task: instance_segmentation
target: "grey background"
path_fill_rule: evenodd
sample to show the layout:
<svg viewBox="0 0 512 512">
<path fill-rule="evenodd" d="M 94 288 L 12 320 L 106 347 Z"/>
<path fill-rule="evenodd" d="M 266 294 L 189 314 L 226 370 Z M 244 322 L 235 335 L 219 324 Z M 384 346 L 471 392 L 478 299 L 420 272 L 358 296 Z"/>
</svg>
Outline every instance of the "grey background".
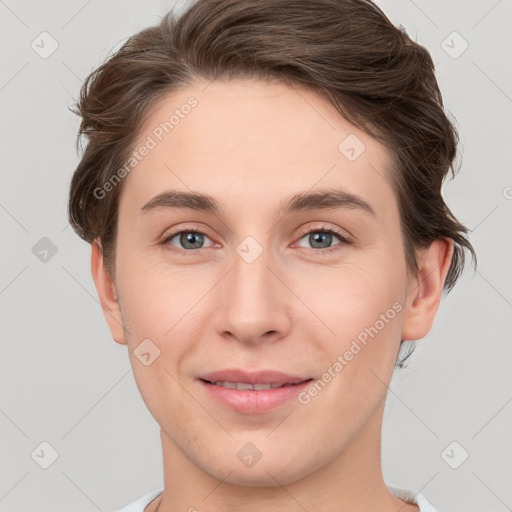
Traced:
<svg viewBox="0 0 512 512">
<path fill-rule="evenodd" d="M 69 181 L 79 159 L 74 149 L 78 120 L 68 110 L 87 74 L 133 33 L 154 22 L 173 5 L 171 1 L 70 1 L 0 0 L 1 72 L 0 76 L 1 162 L 0 221 L 2 230 L 0 292 L 1 318 L 0 511 L 110 511 L 163 486 L 159 430 L 140 397 L 133 378 L 126 349 L 111 339 L 90 274 L 90 248 L 70 229 L 65 215 Z M 469 269 L 442 303 L 433 330 L 418 346 L 406 369 L 396 371 L 390 386 L 383 433 L 383 464 L 386 483 L 423 492 L 439 511 L 512 511 L 512 444 L 510 438 L 512 418 L 512 386 L 510 380 L 512 306 L 510 225 L 512 209 L 511 143 L 512 83 L 510 62 L 512 7 L 510 0 L 454 1 L 387 0 L 377 2 L 396 25 L 402 24 L 411 36 L 431 51 L 447 110 L 454 117 L 461 136 L 462 168 L 456 179 L 445 184 L 446 201 L 460 220 L 473 230 L 471 237 L 479 256 L 478 272 Z M 60 46 L 45 60 L 30 45 L 44 31 L 48 31 Z M 59 456 L 46 470 L 39 465 L 51 462 L 51 449 L 41 443 L 47 441 Z M 456 30 L 470 46 L 459 57 L 453 58 L 463 47 L 463 40 L 450 34 Z"/>
</svg>

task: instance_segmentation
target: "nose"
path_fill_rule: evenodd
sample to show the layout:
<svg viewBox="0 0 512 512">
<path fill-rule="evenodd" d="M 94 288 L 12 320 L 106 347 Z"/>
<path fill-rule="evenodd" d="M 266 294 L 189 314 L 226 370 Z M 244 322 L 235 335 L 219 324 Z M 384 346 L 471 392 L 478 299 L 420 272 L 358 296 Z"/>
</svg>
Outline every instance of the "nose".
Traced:
<svg viewBox="0 0 512 512">
<path fill-rule="evenodd" d="M 254 241 L 247 245 L 241 244 L 233 254 L 233 265 L 231 270 L 223 281 L 218 297 L 220 306 L 217 312 L 215 326 L 219 334 L 225 338 L 231 338 L 241 343 L 252 345 L 264 342 L 274 342 L 287 336 L 290 330 L 292 299 L 290 292 L 283 283 L 286 279 L 269 250 L 262 250 Z"/>
</svg>

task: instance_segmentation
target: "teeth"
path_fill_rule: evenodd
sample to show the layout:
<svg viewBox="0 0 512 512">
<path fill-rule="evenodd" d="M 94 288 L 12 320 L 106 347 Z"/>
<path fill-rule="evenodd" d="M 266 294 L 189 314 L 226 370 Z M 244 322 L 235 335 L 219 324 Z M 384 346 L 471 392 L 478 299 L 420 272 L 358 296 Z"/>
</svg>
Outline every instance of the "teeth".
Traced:
<svg viewBox="0 0 512 512">
<path fill-rule="evenodd" d="M 217 381 L 212 383 L 212 384 L 223 387 L 232 389 L 243 390 L 266 390 L 278 388 L 283 386 L 283 384 L 275 383 L 264 383 L 256 384 L 239 382 L 221 381 Z"/>
<path fill-rule="evenodd" d="M 273 388 L 271 383 L 266 383 L 268 384 L 253 384 L 253 389 L 256 390 L 264 390 L 273 389 L 280 386 L 276 384 L 275 384 Z"/>
</svg>

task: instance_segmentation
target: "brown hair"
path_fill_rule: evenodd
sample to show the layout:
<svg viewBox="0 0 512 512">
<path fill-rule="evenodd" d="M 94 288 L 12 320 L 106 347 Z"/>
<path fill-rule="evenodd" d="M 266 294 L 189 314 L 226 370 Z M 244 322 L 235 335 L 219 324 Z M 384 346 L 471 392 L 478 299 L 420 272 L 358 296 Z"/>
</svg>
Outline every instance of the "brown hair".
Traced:
<svg viewBox="0 0 512 512">
<path fill-rule="evenodd" d="M 308 87 L 327 98 L 346 119 L 384 144 L 394 157 L 390 175 L 398 200 L 408 270 L 415 274 L 418 269 L 414 249 L 426 247 L 434 240 L 448 238 L 454 241 L 454 254 L 445 284 L 445 291 L 450 291 L 464 268 L 465 249 L 469 250 L 476 266 L 476 254 L 467 236 L 468 231 L 454 216 L 443 200 L 440 188 L 450 169 L 453 177 L 458 135 L 444 111 L 431 57 L 426 49 L 409 38 L 404 29 L 397 29 L 379 8 L 368 0 L 199 0 L 190 4 L 182 14 L 167 13 L 159 24 L 136 33 L 113 55 L 86 78 L 74 112 L 82 117 L 77 143 L 85 135 L 88 143 L 71 181 L 68 209 L 69 221 L 79 236 L 90 243 L 96 238 L 100 239 L 107 268 L 111 276 L 115 275 L 115 250 L 119 196 L 123 181 L 101 198 L 94 192 L 110 180 L 128 158 L 141 125 L 151 108 L 169 92 L 185 88 L 198 80 L 245 78 L 282 81 Z"/>
</svg>

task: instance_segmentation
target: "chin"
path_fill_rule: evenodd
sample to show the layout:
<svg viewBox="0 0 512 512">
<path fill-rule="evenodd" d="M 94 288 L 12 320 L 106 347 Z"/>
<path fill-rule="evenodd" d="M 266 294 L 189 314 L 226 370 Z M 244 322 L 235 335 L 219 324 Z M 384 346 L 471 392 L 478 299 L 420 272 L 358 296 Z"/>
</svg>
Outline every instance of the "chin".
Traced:
<svg viewBox="0 0 512 512">
<path fill-rule="evenodd" d="M 251 487 L 274 487 L 282 485 L 288 485 L 300 480 L 315 470 L 317 468 L 300 456 L 298 460 L 290 455 L 289 457 L 267 457 L 263 454 L 260 460 L 255 463 L 252 467 L 246 467 L 237 457 L 228 459 L 219 454 L 215 459 L 222 460 L 222 464 L 215 467 L 202 465 L 202 469 L 212 477 L 225 483 L 238 486 Z"/>
<path fill-rule="evenodd" d="M 247 469 L 233 468 L 227 469 L 228 477 L 225 477 L 226 473 L 212 476 L 228 484 L 245 487 L 276 487 L 282 485 L 287 485 L 300 479 L 300 476 L 294 471 L 290 472 L 290 468 L 274 467 L 271 464 L 270 467 L 257 470 L 255 468 Z"/>
</svg>

